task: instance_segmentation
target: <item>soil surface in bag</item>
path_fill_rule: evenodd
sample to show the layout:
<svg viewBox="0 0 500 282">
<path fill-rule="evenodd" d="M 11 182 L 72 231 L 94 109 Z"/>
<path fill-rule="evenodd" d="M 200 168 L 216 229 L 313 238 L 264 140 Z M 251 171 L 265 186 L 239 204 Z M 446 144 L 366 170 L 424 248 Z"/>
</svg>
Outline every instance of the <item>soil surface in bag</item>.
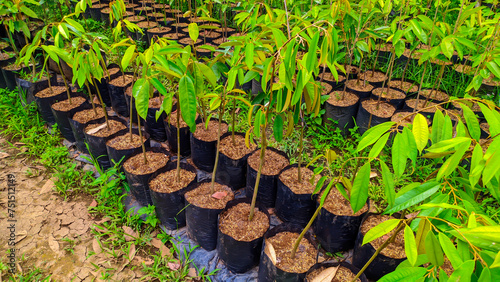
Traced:
<svg viewBox="0 0 500 282">
<path fill-rule="evenodd" d="M 333 90 L 333 86 L 327 82 L 323 81 L 322 83 L 321 81 L 321 94 L 324 95 L 328 94 Z"/>
<path fill-rule="evenodd" d="M 338 269 L 337 269 L 334 277 L 330 280 L 321 280 L 319 281 L 338 282 L 342 282 L 351 281 L 357 276 L 351 270 L 343 266 L 338 266 Z M 321 277 L 328 277 L 328 274 L 332 272 L 332 268 L 333 268 L 337 267 L 335 266 L 331 267 L 320 267 L 316 269 L 309 273 L 306 277 L 306 281 L 311 282 L 309 281 L 314 281 L 315 278 L 319 279 Z M 358 278 L 356 281 L 361 282 L 361 279 Z"/>
<path fill-rule="evenodd" d="M 425 99 L 420 98 L 418 102 L 419 103 L 416 103 L 416 99 L 410 99 L 405 101 L 405 105 L 407 108 L 414 109 L 416 104 L 417 105 L 416 110 L 419 111 L 423 110 L 422 111 L 421 113 L 426 114 L 433 114 L 436 112 L 437 108 L 436 106 L 437 104 L 431 101 L 425 101 Z"/>
<path fill-rule="evenodd" d="M 387 76 L 383 73 L 379 71 L 375 71 L 369 70 L 365 72 L 359 74 L 360 80 L 366 80 L 367 82 L 374 83 L 380 83 L 386 80 L 387 80 Z"/>
<path fill-rule="evenodd" d="M 401 84 L 401 80 L 392 80 L 388 83 L 389 87 L 390 87 L 399 89 L 406 93 L 414 93 L 418 92 L 418 88 L 419 88 L 417 84 L 411 82 L 405 81 Z"/>
<path fill-rule="evenodd" d="M 82 97 L 76 96 L 78 97 L 72 97 L 71 100 L 71 105 L 68 99 L 60 102 L 58 102 L 52 105 L 52 108 L 57 111 L 63 112 L 67 112 L 80 106 L 87 101 L 86 100 L 86 99 Z"/>
<path fill-rule="evenodd" d="M 411 111 L 400 111 L 402 112 L 397 112 L 391 117 L 391 121 L 396 122 L 401 124 L 399 126 L 403 127 L 413 123 L 413 118 L 414 120 L 415 114 Z M 430 125 L 430 121 L 426 118 L 428 125 Z"/>
<path fill-rule="evenodd" d="M 444 102 L 449 101 L 449 95 L 444 92 L 437 90 L 428 89 L 424 89 L 420 91 L 420 99 L 427 100 L 425 99 L 438 102 Z"/>
<path fill-rule="evenodd" d="M 314 173 L 309 169 L 304 166 L 301 168 L 301 172 L 302 182 L 298 181 L 298 167 L 292 167 L 282 172 L 279 177 L 282 183 L 286 185 L 293 193 L 298 194 L 312 194 L 320 177 L 321 176 L 315 177 L 313 184 L 310 183 L 310 178 L 314 177 Z"/>
<path fill-rule="evenodd" d="M 105 122 L 98 124 L 92 124 L 88 125 L 85 129 L 85 132 L 89 135 L 97 137 L 106 137 L 116 133 L 117 132 L 121 130 L 126 129 L 126 126 L 122 123 L 116 120 L 110 119 L 108 120 L 110 128 L 108 130 L 107 123 Z"/>
<path fill-rule="evenodd" d="M 261 173 L 264 175 L 278 175 L 281 170 L 289 164 L 289 160 L 282 155 L 275 152 L 271 150 L 266 149 L 265 153 L 264 162 Z M 255 151 L 249 156 L 248 161 L 248 165 L 257 172 L 260 164 L 260 149 Z"/>
<path fill-rule="evenodd" d="M 364 213 L 368 210 L 368 206 L 366 203 L 359 211 L 354 214 L 349 201 L 333 186 L 329 194 L 326 198 L 324 202 L 323 208 L 329 212 L 335 215 L 340 216 L 358 216 Z M 321 199 L 319 196 L 317 200 L 318 204 Z"/>
<path fill-rule="evenodd" d="M 372 100 L 365 100 L 361 102 L 364 109 L 369 113 L 381 118 L 391 118 L 395 111 L 395 107 L 388 103 L 380 102 L 379 104 L 376 100 L 370 99 Z M 372 128 L 375 124 L 372 123 Z"/>
<path fill-rule="evenodd" d="M 172 193 L 180 190 L 184 188 L 194 180 L 196 179 L 196 174 L 193 172 L 185 170 L 181 168 L 180 173 L 180 181 L 177 181 L 177 170 L 173 169 L 160 174 L 150 181 L 149 186 L 150 184 L 150 189 L 156 192 L 161 193 Z"/>
<path fill-rule="evenodd" d="M 133 80 L 133 76 L 129 74 L 126 74 L 124 80 L 122 75 L 110 81 L 109 84 L 110 84 L 117 87 L 124 87 L 130 84 Z"/>
<path fill-rule="evenodd" d="M 147 164 L 144 163 L 144 155 L 142 152 L 135 155 L 129 158 L 124 162 L 123 166 L 126 171 L 133 174 L 138 175 L 142 175 L 149 174 L 153 173 L 167 164 L 169 157 L 163 153 L 148 151 L 146 151 Z"/>
<path fill-rule="evenodd" d="M 220 215 L 219 220 L 219 228 L 221 232 L 233 238 L 238 241 L 250 242 L 254 240 L 262 237 L 269 228 L 269 220 L 266 214 L 256 209 L 255 208 L 254 217 L 250 222 L 248 218 L 250 211 L 250 204 L 244 203 L 239 203 Z"/>
<path fill-rule="evenodd" d="M 177 111 L 173 111 L 175 112 L 171 112 L 169 121 L 168 121 L 171 126 L 177 127 Z M 179 121 L 179 128 L 181 128 L 188 127 L 187 123 L 183 120 L 182 116 L 182 112 Z M 198 114 L 197 113 L 196 118 L 198 118 Z M 182 144 L 181 145 L 182 147 Z"/>
<path fill-rule="evenodd" d="M 224 185 L 214 182 L 214 193 L 211 193 L 211 182 L 207 182 L 202 184 L 196 188 L 186 193 L 185 196 L 186 200 L 191 204 L 197 207 L 208 209 L 224 209 L 227 203 L 228 202 L 234 199 L 234 194 L 230 188 Z"/>
<path fill-rule="evenodd" d="M 218 126 L 219 122 L 216 120 L 210 120 L 208 123 L 208 127 L 205 127 L 206 123 L 201 122 L 196 125 L 196 131 L 192 133 L 194 138 L 207 142 L 210 142 L 217 141 L 218 135 Z M 222 122 L 221 125 L 221 135 L 227 132 L 228 128 L 227 124 Z"/>
<path fill-rule="evenodd" d="M 327 72 L 323 73 L 321 72 L 318 76 L 317 80 L 321 80 L 322 77 L 324 82 L 326 82 L 325 81 L 333 84 L 336 85 L 336 84 L 344 82 L 346 78 L 345 76 L 339 73 L 338 74 L 338 82 L 335 78 L 331 72 Z"/>
<path fill-rule="evenodd" d="M 74 114 L 72 119 L 78 122 L 78 123 L 85 124 L 90 121 L 102 118 L 104 117 L 104 112 L 102 108 L 96 106 L 96 111 L 93 110 L 95 109 L 88 109 L 80 111 Z M 95 114 L 97 111 L 97 115 Z"/>
<path fill-rule="evenodd" d="M 294 245 L 299 235 L 298 233 L 290 232 L 281 232 L 266 240 L 266 250 L 274 250 L 276 262 L 276 267 L 288 273 L 306 273 L 316 262 L 317 250 L 306 238 L 302 238 L 294 258 L 291 257 L 291 253 Z M 273 256 L 272 252 L 269 255 Z"/>
<path fill-rule="evenodd" d="M 380 254 L 384 255 L 391 258 L 400 259 L 406 258 L 405 250 L 404 245 L 404 232 L 399 232 L 394 241 L 381 251 Z M 393 218 L 386 215 L 371 215 L 364 221 L 360 228 L 360 232 L 364 235 L 371 229 L 379 224 Z M 370 243 L 376 251 L 385 241 L 393 235 L 395 230 L 392 230 L 391 232 L 370 242 Z"/>
<path fill-rule="evenodd" d="M 137 148 L 141 147 L 143 143 L 148 139 L 143 136 L 142 139 L 142 143 L 140 136 L 137 134 L 132 134 L 132 142 L 130 137 L 130 133 L 129 132 L 127 133 L 116 137 L 106 142 L 106 145 L 113 148 L 117 150 L 125 150 Z"/>
<path fill-rule="evenodd" d="M 359 99 L 358 96 L 353 93 L 347 91 L 343 92 L 343 91 L 338 90 L 332 92 L 327 102 L 328 103 L 335 106 L 343 107 L 347 107 L 353 105 L 358 102 Z"/>
<path fill-rule="evenodd" d="M 56 96 L 61 94 L 62 93 L 66 93 L 66 88 L 63 86 L 51 86 L 53 87 L 49 88 L 48 87 L 39 91 L 35 94 L 35 97 L 40 98 L 46 98 Z M 67 100 L 67 95 L 66 98 Z"/>
<path fill-rule="evenodd" d="M 237 160 L 242 158 L 250 153 L 255 149 L 255 145 L 251 143 L 251 148 L 247 148 L 245 144 L 245 137 L 240 135 L 235 134 L 234 138 L 235 138 L 234 144 L 232 140 L 232 135 L 227 136 L 221 140 L 220 147 L 220 152 L 226 156 L 234 160 Z"/>
<path fill-rule="evenodd" d="M 385 86 L 384 88 L 377 88 L 372 91 L 373 94 L 379 96 L 381 95 L 381 98 L 389 101 L 392 100 L 400 100 L 405 98 L 406 96 L 404 93 L 395 89 L 389 88 L 388 90 Z"/>
<path fill-rule="evenodd" d="M 374 86 L 367 82 L 365 84 L 361 78 L 359 81 L 356 79 L 351 79 L 346 83 L 348 88 L 356 91 L 363 92 L 371 92 L 374 88 Z"/>
</svg>

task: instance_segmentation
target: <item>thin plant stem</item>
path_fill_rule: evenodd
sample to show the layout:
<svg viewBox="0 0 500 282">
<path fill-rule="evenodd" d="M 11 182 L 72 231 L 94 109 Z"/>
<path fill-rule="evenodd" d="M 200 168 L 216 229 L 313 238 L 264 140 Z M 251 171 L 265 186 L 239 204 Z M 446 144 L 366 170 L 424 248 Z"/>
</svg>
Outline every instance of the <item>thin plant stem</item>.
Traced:
<svg viewBox="0 0 500 282">
<path fill-rule="evenodd" d="M 180 182 L 180 117 L 181 113 L 180 111 L 180 107 L 178 107 L 177 112 L 176 119 L 176 123 L 177 129 L 176 127 L 177 133 L 177 163 L 176 174 L 177 182 Z"/>
<path fill-rule="evenodd" d="M 100 92 L 99 87 L 98 88 L 95 80 L 93 76 L 92 75 L 92 80 L 94 85 L 96 88 L 98 97 L 104 113 L 106 125 L 107 125 L 108 130 L 110 130 L 110 127 L 108 115 L 105 105 L 103 101 L 102 96 Z"/>
<path fill-rule="evenodd" d="M 61 74 L 61 76 L 65 85 L 68 98 L 69 102 L 69 104 L 72 104 L 71 97 L 68 84 L 67 83 L 67 82 L 61 67 L 60 64 L 60 62 L 57 63 L 60 72 Z"/>
<path fill-rule="evenodd" d="M 250 212 L 248 219 L 250 221 L 252 221 L 254 216 L 254 212 L 256 200 L 262 172 L 262 169 L 264 165 L 266 147 L 267 145 L 266 143 L 265 126 L 261 126 L 261 141 L 260 160 L 259 165 L 257 173 L 255 185 L 253 193 L 251 205 Z"/>
</svg>

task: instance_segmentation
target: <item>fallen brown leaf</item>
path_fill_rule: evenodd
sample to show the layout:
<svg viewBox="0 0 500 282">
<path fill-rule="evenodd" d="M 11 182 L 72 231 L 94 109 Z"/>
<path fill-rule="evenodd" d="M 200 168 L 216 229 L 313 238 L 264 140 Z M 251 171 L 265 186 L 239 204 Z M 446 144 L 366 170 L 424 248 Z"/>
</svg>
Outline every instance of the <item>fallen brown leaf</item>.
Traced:
<svg viewBox="0 0 500 282">
<path fill-rule="evenodd" d="M 212 196 L 212 197 L 220 200 L 226 197 L 228 193 L 226 192 L 228 191 L 218 191 L 220 192 L 215 192 Z"/>
<path fill-rule="evenodd" d="M 2 159 L 6 158 L 10 156 L 10 154 L 4 152 L 0 152 L 0 159 Z"/>
<path fill-rule="evenodd" d="M 135 240 L 138 236 L 136 232 L 131 228 L 127 226 L 122 226 L 122 228 L 124 231 L 125 239 L 127 242 Z"/>
<path fill-rule="evenodd" d="M 93 251 L 97 254 L 99 254 L 102 250 L 100 245 L 97 239 L 95 237 L 92 243 Z"/>
<path fill-rule="evenodd" d="M 92 207 L 96 207 L 97 205 L 97 203 L 95 199 L 94 199 L 90 205 L 88 206 Z"/>
<path fill-rule="evenodd" d="M 51 180 L 53 179 L 49 179 L 42 187 L 40 191 L 40 194 L 44 194 L 45 193 L 50 192 L 55 185 L 53 181 Z"/>
<path fill-rule="evenodd" d="M 106 123 L 103 124 L 95 128 L 88 131 L 87 130 L 87 134 L 91 135 L 96 133 L 102 129 L 106 127 Z"/>
<path fill-rule="evenodd" d="M 170 269 L 175 271 L 178 270 L 181 266 L 179 262 L 168 262 L 167 265 Z"/>
<path fill-rule="evenodd" d="M 50 236 L 48 242 L 50 248 L 53 252 L 58 253 L 59 251 L 59 243 L 53 238 L 55 237 Z"/>
<path fill-rule="evenodd" d="M 337 267 L 331 267 L 327 268 L 319 273 L 317 276 L 312 279 L 312 282 L 327 282 L 332 281 L 336 274 L 339 267 L 340 266 L 335 266 Z"/>
<path fill-rule="evenodd" d="M 136 251 L 136 247 L 135 244 L 132 243 L 129 249 L 129 252 L 128 257 L 129 261 L 132 261 L 134 259 Z"/>
<path fill-rule="evenodd" d="M 188 276 L 190 277 L 194 277 L 193 278 L 198 276 L 197 272 L 195 268 L 189 268 Z"/>
<path fill-rule="evenodd" d="M 276 265 L 277 261 L 276 254 L 275 250 L 271 243 L 268 241 L 266 241 L 265 244 L 265 253 L 271 260 L 274 265 Z"/>
</svg>

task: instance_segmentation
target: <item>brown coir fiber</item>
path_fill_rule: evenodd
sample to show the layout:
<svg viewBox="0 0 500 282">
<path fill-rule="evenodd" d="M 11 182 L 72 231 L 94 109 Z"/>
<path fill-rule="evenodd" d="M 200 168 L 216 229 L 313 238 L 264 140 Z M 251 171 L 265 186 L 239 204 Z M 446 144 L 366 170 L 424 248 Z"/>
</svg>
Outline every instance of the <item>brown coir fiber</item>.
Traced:
<svg viewBox="0 0 500 282">
<path fill-rule="evenodd" d="M 394 241 L 381 251 L 381 254 L 392 258 L 401 259 L 406 257 L 404 246 L 404 232 L 399 232 Z M 392 218 L 392 217 L 385 215 L 373 215 L 368 217 L 363 223 L 360 230 L 362 234 L 366 234 L 369 230 L 373 228 L 379 224 Z M 378 238 L 370 242 L 371 245 L 376 249 L 377 249 L 390 237 L 394 234 L 395 229 L 384 236 Z"/>
<path fill-rule="evenodd" d="M 208 123 L 208 127 L 205 127 L 206 123 L 199 122 L 196 126 L 196 130 L 197 131 L 193 132 L 193 137 L 194 137 L 199 140 L 205 141 L 207 142 L 216 141 L 218 136 L 218 130 L 219 122 L 216 120 L 210 120 Z M 221 135 L 227 132 L 229 126 L 225 123 L 221 123 Z"/>
<path fill-rule="evenodd" d="M 60 102 L 53 104 L 52 107 L 55 110 L 60 111 L 64 111 L 66 112 L 78 107 L 83 104 L 86 100 L 85 98 L 78 96 L 77 97 L 73 97 L 71 98 L 71 102 L 70 104 L 69 100 L 64 100 Z"/>
<path fill-rule="evenodd" d="M 331 213 L 340 216 L 358 216 L 367 211 L 369 207 L 365 204 L 362 209 L 354 214 L 349 201 L 338 191 L 336 187 L 332 187 L 328 196 L 325 200 L 323 208 L 324 208 Z M 318 202 L 320 201 L 320 198 L 317 198 Z"/>
<path fill-rule="evenodd" d="M 48 87 L 36 93 L 35 96 L 39 98 L 43 98 L 55 96 L 60 94 L 66 92 L 66 88 L 63 86 L 53 86 L 50 88 Z"/>
<path fill-rule="evenodd" d="M 136 134 L 132 134 L 132 142 L 131 140 L 130 133 L 126 133 L 126 134 L 118 136 L 112 139 L 107 141 L 106 145 L 115 149 L 120 150 L 124 150 L 128 149 L 139 148 L 146 139 L 144 136 L 142 139 L 142 143 L 140 136 Z"/>
<path fill-rule="evenodd" d="M 238 160 L 242 158 L 253 151 L 255 148 L 255 144 L 250 144 L 251 146 L 250 148 L 246 148 L 245 139 L 242 135 L 235 135 L 235 142 L 232 141 L 232 136 L 227 136 L 221 140 L 220 147 L 220 152 L 226 156 L 234 160 Z"/>
<path fill-rule="evenodd" d="M 132 173 L 136 175 L 142 175 L 149 174 L 153 173 L 167 164 L 169 157 L 162 153 L 147 151 L 146 154 L 147 164 L 144 163 L 144 154 L 140 153 L 133 156 L 128 159 L 125 162 L 123 166 L 126 171 Z"/>
<path fill-rule="evenodd" d="M 256 208 L 253 220 L 249 222 L 248 218 L 250 211 L 250 204 L 246 203 L 239 203 L 221 214 L 219 218 L 219 227 L 221 232 L 233 238 L 238 241 L 242 241 L 249 242 L 262 237 L 269 227 L 269 220 L 267 216 Z"/>
<path fill-rule="evenodd" d="M 85 130 L 89 135 L 97 137 L 106 137 L 111 135 L 121 130 L 126 129 L 126 126 L 122 123 L 118 121 L 114 120 L 109 120 L 109 124 L 110 128 L 108 129 L 107 125 L 98 131 L 94 133 L 90 134 L 88 132 L 93 129 L 98 127 L 104 124 L 106 124 L 106 122 L 105 122 L 98 124 L 91 124 L 86 127 Z"/>
<path fill-rule="evenodd" d="M 74 114 L 73 119 L 74 120 L 82 124 L 84 124 L 92 120 L 94 120 L 99 119 L 104 117 L 104 111 L 101 107 L 96 107 L 95 112 L 94 109 L 88 109 L 80 111 Z M 96 114 L 97 111 L 97 116 Z"/>
<path fill-rule="evenodd" d="M 267 149 L 265 152 L 264 163 L 261 173 L 265 175 L 276 175 L 285 167 L 289 164 L 289 161 L 283 156 L 271 150 Z M 250 155 L 248 159 L 248 163 L 254 170 L 258 171 L 260 163 L 260 148 Z"/>
<path fill-rule="evenodd" d="M 319 180 L 320 176 L 315 177 L 313 172 L 311 170 L 301 166 L 301 182 L 298 181 L 298 167 L 290 167 L 290 168 L 282 172 L 279 177 L 282 182 L 288 187 L 296 194 L 312 194 L 316 186 L 317 181 Z M 316 177 L 311 185 L 310 179 Z"/>
<path fill-rule="evenodd" d="M 271 244 L 275 251 L 276 255 L 276 267 L 284 271 L 291 273 L 303 273 L 308 271 L 316 262 L 316 248 L 306 239 L 302 237 L 294 257 L 292 258 L 291 254 L 296 240 L 298 239 L 299 234 L 291 232 L 281 232 L 266 240 L 266 244 Z"/>
<path fill-rule="evenodd" d="M 187 201 L 191 204 L 201 208 L 212 209 L 221 209 L 225 208 L 226 204 L 230 201 L 234 199 L 234 194 L 229 187 L 215 182 L 214 185 L 214 193 L 219 192 L 226 193 L 226 195 L 220 199 L 211 196 L 214 194 L 211 191 L 212 182 L 208 182 L 201 184 L 196 188 L 186 193 L 185 197 Z"/>
<path fill-rule="evenodd" d="M 178 170 L 174 169 L 160 174 L 150 181 L 149 185 L 151 190 L 161 193 L 172 193 L 180 190 L 188 186 L 192 181 L 196 179 L 196 174 L 190 171 L 185 170 L 181 169 L 180 173 L 180 177 L 181 178 L 177 179 L 177 171 Z"/>
</svg>

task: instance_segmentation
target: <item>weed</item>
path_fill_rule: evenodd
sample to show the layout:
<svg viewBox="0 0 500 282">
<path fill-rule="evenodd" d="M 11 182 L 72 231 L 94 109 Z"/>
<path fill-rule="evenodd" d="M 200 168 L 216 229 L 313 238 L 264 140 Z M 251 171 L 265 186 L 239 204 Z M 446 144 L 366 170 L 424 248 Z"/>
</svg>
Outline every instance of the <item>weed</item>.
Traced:
<svg viewBox="0 0 500 282">
<path fill-rule="evenodd" d="M 76 241 L 66 237 L 65 237 L 61 239 L 61 240 L 69 244 L 64 247 L 64 250 L 71 253 L 72 254 L 74 254 L 74 248 L 76 244 Z"/>
</svg>

